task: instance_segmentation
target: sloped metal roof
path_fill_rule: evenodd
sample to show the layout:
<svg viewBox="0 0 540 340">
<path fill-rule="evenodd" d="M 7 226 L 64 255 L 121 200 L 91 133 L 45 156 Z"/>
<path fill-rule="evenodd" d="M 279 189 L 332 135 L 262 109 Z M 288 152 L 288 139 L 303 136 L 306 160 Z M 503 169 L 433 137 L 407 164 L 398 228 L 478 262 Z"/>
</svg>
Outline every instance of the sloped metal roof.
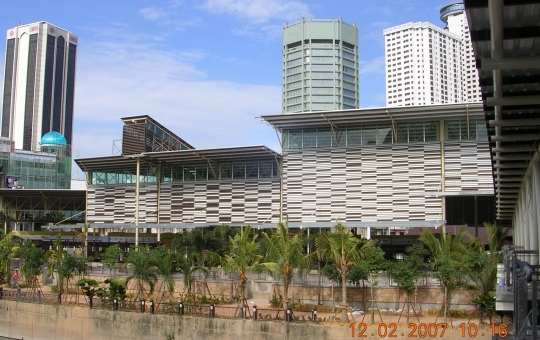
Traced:
<svg viewBox="0 0 540 340">
<path fill-rule="evenodd" d="M 155 152 L 151 152 L 127 156 L 111 156 L 79 159 L 74 160 L 83 171 L 95 171 L 118 170 L 136 170 L 137 157 L 144 161 L 140 162 L 141 169 L 148 168 L 158 163 L 167 164 L 183 164 L 213 162 L 251 160 L 272 158 L 280 160 L 282 155 L 261 144 L 260 146 L 251 146 L 213 149 L 201 149 Z"/>
<path fill-rule="evenodd" d="M 464 0 L 473 47 L 478 69 L 491 150 L 497 209 L 497 217 L 501 219 L 509 219 L 513 217 L 524 175 L 539 152 L 540 128 L 540 0 Z"/>
<path fill-rule="evenodd" d="M 433 121 L 437 120 L 456 119 L 477 118 L 483 118 L 483 112 L 481 103 L 464 103 L 460 104 L 449 104 L 421 106 L 392 107 L 359 109 L 332 111 L 325 111 L 298 113 L 292 113 L 273 115 L 266 115 L 259 117 L 263 120 L 279 130 L 287 129 L 317 127 L 327 127 L 331 124 L 339 128 L 344 126 L 357 125 L 382 124 L 391 124 L 392 120 L 396 122 Z"/>
</svg>

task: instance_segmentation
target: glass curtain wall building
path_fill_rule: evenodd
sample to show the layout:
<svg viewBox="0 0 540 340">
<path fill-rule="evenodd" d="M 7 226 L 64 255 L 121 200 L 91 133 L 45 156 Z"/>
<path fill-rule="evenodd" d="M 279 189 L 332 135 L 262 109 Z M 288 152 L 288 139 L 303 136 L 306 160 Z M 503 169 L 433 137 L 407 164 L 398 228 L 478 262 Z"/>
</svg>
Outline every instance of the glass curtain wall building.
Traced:
<svg viewBox="0 0 540 340">
<path fill-rule="evenodd" d="M 302 19 L 302 21 L 284 26 L 283 40 L 282 113 L 297 112 L 335 110 L 344 109 L 354 109 L 359 107 L 358 48 L 358 29 L 356 24 L 348 24 L 339 19 Z"/>
<path fill-rule="evenodd" d="M 41 138 L 49 132 L 54 131 L 61 133 L 67 141 L 67 145 L 72 145 L 72 136 L 74 105 L 75 72 L 78 37 L 63 29 L 45 22 L 40 22 L 17 26 L 7 31 L 7 40 L 4 77 L 1 136 L 9 138 L 15 141 L 15 148 L 19 150 L 38 151 Z"/>
</svg>

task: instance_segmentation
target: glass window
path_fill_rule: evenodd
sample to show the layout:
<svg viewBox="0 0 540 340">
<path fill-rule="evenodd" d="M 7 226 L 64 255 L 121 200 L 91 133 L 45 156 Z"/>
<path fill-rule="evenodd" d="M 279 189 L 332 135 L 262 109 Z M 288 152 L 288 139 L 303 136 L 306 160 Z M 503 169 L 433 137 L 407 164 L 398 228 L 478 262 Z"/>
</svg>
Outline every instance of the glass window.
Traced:
<svg viewBox="0 0 540 340">
<path fill-rule="evenodd" d="M 423 123 L 409 123 L 409 143 L 422 142 L 424 142 L 424 138 Z"/>
<path fill-rule="evenodd" d="M 233 178 L 236 179 L 242 179 L 246 178 L 246 173 L 245 162 L 234 162 L 233 165 Z"/>
<path fill-rule="evenodd" d="M 349 146 L 362 145 L 362 131 L 361 127 L 349 127 L 351 128 L 347 128 L 347 145 Z"/>
<path fill-rule="evenodd" d="M 397 142 L 400 143 L 407 143 L 408 141 L 408 124 L 406 123 L 399 123 L 397 128 L 398 132 L 398 138 Z"/>
<path fill-rule="evenodd" d="M 118 174 L 109 172 L 108 174 L 107 172 L 107 184 L 119 184 L 118 178 Z"/>
<path fill-rule="evenodd" d="M 289 136 L 288 134 L 289 140 L 289 149 L 301 149 L 302 147 L 302 130 L 289 130 Z"/>
<path fill-rule="evenodd" d="M 272 167 L 273 161 L 260 161 L 259 164 L 259 177 L 262 178 L 271 178 L 272 176 Z"/>
<path fill-rule="evenodd" d="M 332 144 L 332 133 L 330 129 L 317 129 L 317 147 L 321 148 L 322 147 L 330 147 Z"/>
<path fill-rule="evenodd" d="M 202 164 L 197 164 L 196 167 L 196 181 L 206 181 L 208 178 L 208 168 L 206 163 Z"/>
<path fill-rule="evenodd" d="M 278 169 L 279 171 L 278 165 L 276 161 L 272 161 L 272 177 L 275 178 L 279 177 L 278 173 Z"/>
<path fill-rule="evenodd" d="M 446 128 L 446 139 L 449 140 L 460 140 L 460 121 L 447 121 L 445 122 Z"/>
<path fill-rule="evenodd" d="M 313 148 L 317 147 L 317 130 L 315 129 L 304 129 L 303 132 L 303 148 Z"/>
<path fill-rule="evenodd" d="M 184 181 L 194 181 L 195 179 L 195 167 L 193 166 L 184 166 L 183 169 L 184 177 Z"/>
<path fill-rule="evenodd" d="M 476 123 L 476 131 L 477 139 L 480 140 L 487 140 L 488 137 L 487 134 L 486 124 L 484 120 L 477 120 Z"/>
<path fill-rule="evenodd" d="M 289 143 L 288 138 L 289 134 L 287 130 L 286 130 L 282 132 L 282 148 L 284 149 L 288 149 L 289 147 Z"/>
<path fill-rule="evenodd" d="M 431 142 L 440 140 L 439 137 L 439 124 L 436 122 L 426 122 L 424 123 L 425 137 L 425 141 L 427 142 Z"/>
<path fill-rule="evenodd" d="M 219 164 L 220 172 L 220 179 L 231 179 L 231 163 L 221 163 Z"/>
<path fill-rule="evenodd" d="M 362 129 L 362 145 L 372 145 L 376 144 L 377 129 L 374 127 L 365 127 L 363 128 Z"/>
<path fill-rule="evenodd" d="M 258 178 L 258 174 L 259 166 L 258 161 L 249 161 L 247 162 L 246 163 L 246 178 Z"/>
<path fill-rule="evenodd" d="M 216 171 L 218 171 L 218 167 L 216 163 L 212 163 L 208 165 L 208 180 L 214 180 L 219 179 L 216 177 L 220 174 Z"/>
<path fill-rule="evenodd" d="M 347 132 L 344 128 L 343 130 L 339 130 L 335 133 L 335 137 L 336 138 L 332 139 L 332 144 L 335 146 L 346 146 L 346 138 Z M 335 145 L 336 143 L 335 139 L 337 139 L 337 145 Z"/>
<path fill-rule="evenodd" d="M 392 144 L 392 127 L 390 126 L 379 126 L 377 129 L 377 144 Z"/>
</svg>

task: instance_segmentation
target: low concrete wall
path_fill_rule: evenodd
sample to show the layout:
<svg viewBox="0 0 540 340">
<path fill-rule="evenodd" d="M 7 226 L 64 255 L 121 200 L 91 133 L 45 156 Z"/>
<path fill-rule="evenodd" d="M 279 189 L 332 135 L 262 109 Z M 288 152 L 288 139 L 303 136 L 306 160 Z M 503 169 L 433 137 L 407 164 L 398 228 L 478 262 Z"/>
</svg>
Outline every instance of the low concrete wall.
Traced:
<svg viewBox="0 0 540 340">
<path fill-rule="evenodd" d="M 138 339 L 142 340 L 157 339 L 203 339 L 236 340 L 241 339 L 264 340 L 311 340 L 318 339 L 343 340 L 352 338 L 350 325 L 326 325 L 307 323 L 286 323 L 282 321 L 262 321 L 201 318 L 197 317 L 135 313 L 118 311 L 95 310 L 79 307 L 56 306 L 20 303 L 14 301 L 0 300 L 0 336 L 39 340 L 76 339 L 80 340 L 93 339 Z M 463 337 L 460 329 L 446 330 L 444 337 L 440 337 L 441 328 L 438 328 L 437 339 L 471 339 L 467 334 Z M 395 340 L 409 339 L 410 328 L 404 326 L 397 328 Z M 380 339 L 376 336 L 378 325 L 369 326 L 365 334 L 368 339 Z M 483 336 L 479 333 L 474 339 L 491 339 L 487 331 Z M 358 327 L 354 337 L 358 336 Z"/>
<path fill-rule="evenodd" d="M 247 280 L 246 293 L 248 299 L 270 299 L 274 291 L 278 295 L 283 295 L 283 285 L 272 281 L 253 279 Z M 374 288 L 374 296 L 378 308 L 385 309 L 401 309 L 406 298 L 405 290 L 400 290 L 398 300 L 396 295 L 398 291 L 395 287 L 382 287 Z M 201 281 L 197 281 L 193 288 L 197 295 L 202 295 L 229 298 L 231 294 L 231 281 L 218 281 L 208 280 L 204 286 Z M 438 287 L 418 287 L 416 299 L 423 310 L 440 308 L 443 301 L 443 291 Z M 476 291 L 471 291 L 460 289 L 450 291 L 449 302 L 451 310 L 469 310 L 476 308 L 472 302 L 477 295 Z M 289 287 L 289 299 L 300 300 L 304 303 L 318 303 L 319 287 L 314 285 L 294 285 Z M 349 286 L 347 290 L 347 298 L 350 307 L 364 310 L 362 302 L 370 300 L 370 287 L 361 288 Z M 341 303 L 341 288 L 337 284 L 333 289 L 329 286 L 321 286 L 320 291 L 322 305 L 332 305 L 332 299 L 338 307 Z M 186 290 L 182 280 L 175 280 L 175 297 Z M 91 278 L 101 282 L 107 277 L 91 275 L 86 278 Z M 162 286 L 161 280 L 156 284 L 156 289 Z M 233 295 L 236 294 L 236 284 L 234 284 Z M 130 289 L 129 293 L 135 294 L 135 290 Z M 400 306 L 396 308 L 396 299 Z M 411 301 L 414 301 L 414 296 L 411 296 Z M 130 288 L 135 287 L 130 284 Z"/>
</svg>

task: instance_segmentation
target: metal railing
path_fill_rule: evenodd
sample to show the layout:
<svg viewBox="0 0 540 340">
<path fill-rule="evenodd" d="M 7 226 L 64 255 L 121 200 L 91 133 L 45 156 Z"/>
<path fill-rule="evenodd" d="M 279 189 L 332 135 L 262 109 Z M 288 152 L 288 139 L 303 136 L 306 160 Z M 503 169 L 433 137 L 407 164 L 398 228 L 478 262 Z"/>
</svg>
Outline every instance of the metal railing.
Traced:
<svg viewBox="0 0 540 340">
<path fill-rule="evenodd" d="M 0 288 L 0 299 L 3 299 L 13 301 L 30 303 L 45 304 L 52 305 L 59 304 L 59 301 L 61 301 L 61 295 L 52 293 L 43 293 L 40 291 L 34 291 L 12 290 L 7 290 Z"/>
</svg>

